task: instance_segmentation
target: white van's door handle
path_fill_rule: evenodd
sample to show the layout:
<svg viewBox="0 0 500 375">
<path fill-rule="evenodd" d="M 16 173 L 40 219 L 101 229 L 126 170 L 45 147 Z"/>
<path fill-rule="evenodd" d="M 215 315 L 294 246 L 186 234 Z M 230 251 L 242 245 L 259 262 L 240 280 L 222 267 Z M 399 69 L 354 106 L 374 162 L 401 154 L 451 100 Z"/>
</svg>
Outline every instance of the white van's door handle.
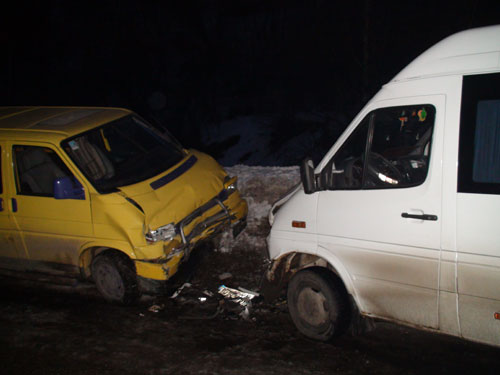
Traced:
<svg viewBox="0 0 500 375">
<path fill-rule="evenodd" d="M 410 214 L 406 212 L 404 212 L 400 215 L 404 218 L 408 218 L 421 220 L 436 221 L 438 220 L 438 217 L 436 215 L 424 214 Z"/>
</svg>

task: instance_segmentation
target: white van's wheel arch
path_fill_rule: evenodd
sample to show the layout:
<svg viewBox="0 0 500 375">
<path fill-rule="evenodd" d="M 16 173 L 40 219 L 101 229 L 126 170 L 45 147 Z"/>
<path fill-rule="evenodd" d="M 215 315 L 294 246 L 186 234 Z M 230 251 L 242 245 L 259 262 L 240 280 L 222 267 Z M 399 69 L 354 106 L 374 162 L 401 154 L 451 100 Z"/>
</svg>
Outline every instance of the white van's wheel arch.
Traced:
<svg viewBox="0 0 500 375">
<path fill-rule="evenodd" d="M 351 295 L 355 302 L 359 306 L 353 282 L 350 274 L 345 267 L 341 261 L 334 255 L 330 252 L 326 250 L 321 247 L 317 247 L 317 256 L 322 259 L 328 264 L 328 268 L 334 272 L 342 281 L 349 295 Z"/>
<path fill-rule="evenodd" d="M 286 287 L 289 281 L 295 273 L 308 268 L 316 267 L 320 267 L 328 270 L 336 276 L 343 284 L 347 292 L 352 298 L 354 303 L 358 306 L 358 302 L 350 275 L 340 261 L 335 257 L 328 253 L 328 258 L 321 255 L 321 247 L 316 254 L 297 252 L 291 252 L 282 254 L 274 260 L 271 267 L 265 276 L 264 281 L 263 288 L 270 288 L 270 299 L 277 296 L 278 291 Z"/>
</svg>

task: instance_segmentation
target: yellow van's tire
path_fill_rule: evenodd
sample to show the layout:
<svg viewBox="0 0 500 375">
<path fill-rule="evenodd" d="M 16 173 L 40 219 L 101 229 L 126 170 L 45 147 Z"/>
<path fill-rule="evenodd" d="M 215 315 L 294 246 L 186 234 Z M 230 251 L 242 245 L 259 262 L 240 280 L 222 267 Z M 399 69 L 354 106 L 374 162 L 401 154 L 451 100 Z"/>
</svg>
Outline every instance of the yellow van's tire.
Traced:
<svg viewBox="0 0 500 375">
<path fill-rule="evenodd" d="M 288 285 L 288 291 L 287 295 L 289 312 L 294 323 L 298 330 L 307 337 L 317 340 L 326 341 L 343 333 L 349 324 L 350 312 L 349 304 L 347 294 L 343 285 L 340 280 L 332 275 L 328 271 L 318 268 L 304 270 L 299 272 L 293 277 Z"/>
<path fill-rule="evenodd" d="M 94 281 L 98 290 L 107 301 L 123 304 L 132 304 L 137 301 L 140 295 L 138 288 L 136 274 L 130 261 L 126 256 L 114 251 L 109 251 L 99 255 L 93 260 L 91 268 Z"/>
</svg>

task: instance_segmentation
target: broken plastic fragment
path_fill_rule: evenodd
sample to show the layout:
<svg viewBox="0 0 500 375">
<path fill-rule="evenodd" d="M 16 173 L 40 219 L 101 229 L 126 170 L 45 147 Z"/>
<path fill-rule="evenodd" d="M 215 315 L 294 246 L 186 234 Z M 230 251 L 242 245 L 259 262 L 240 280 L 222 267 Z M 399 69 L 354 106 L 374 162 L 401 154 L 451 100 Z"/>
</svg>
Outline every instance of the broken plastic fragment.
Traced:
<svg viewBox="0 0 500 375">
<path fill-rule="evenodd" d="M 191 284 L 189 283 L 185 283 L 175 291 L 170 298 L 173 299 L 175 299 L 181 292 L 185 287 L 191 287 Z"/>
<path fill-rule="evenodd" d="M 259 297 L 260 295 L 259 293 L 252 291 L 242 287 L 238 287 L 238 290 L 242 291 L 242 292 L 254 295 L 255 297 Z"/>
<path fill-rule="evenodd" d="M 157 313 L 162 310 L 164 309 L 164 305 L 163 304 L 161 305 L 155 305 L 157 304 L 150 306 L 148 310 L 151 312 Z"/>
<path fill-rule="evenodd" d="M 249 320 L 250 316 L 250 312 L 248 306 L 245 306 L 243 311 L 239 314 L 243 319 L 248 320 Z"/>
<path fill-rule="evenodd" d="M 203 293 L 205 295 L 209 297 L 213 297 L 214 293 L 208 290 L 204 290 Z"/>
<path fill-rule="evenodd" d="M 256 296 L 253 292 L 249 293 L 250 292 L 244 292 L 236 289 L 225 287 L 227 286 L 223 285 L 219 287 L 218 292 L 226 298 L 231 300 L 245 307 L 251 304 L 251 300 Z"/>
</svg>

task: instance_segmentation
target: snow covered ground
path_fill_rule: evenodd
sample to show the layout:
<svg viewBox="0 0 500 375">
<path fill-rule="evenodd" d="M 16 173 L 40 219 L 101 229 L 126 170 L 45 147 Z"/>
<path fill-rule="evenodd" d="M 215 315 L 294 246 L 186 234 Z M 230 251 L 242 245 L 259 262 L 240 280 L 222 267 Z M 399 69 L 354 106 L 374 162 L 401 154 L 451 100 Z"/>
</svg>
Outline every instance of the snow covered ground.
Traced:
<svg viewBox="0 0 500 375">
<path fill-rule="evenodd" d="M 218 250 L 222 252 L 230 252 L 234 247 L 258 249 L 262 251 L 265 247 L 265 242 L 269 227 L 267 220 L 268 214 L 272 204 L 285 194 L 300 181 L 299 166 L 287 167 L 264 167 L 260 166 L 254 167 L 242 165 L 238 165 L 225 168 L 228 173 L 233 176 L 238 176 L 238 187 L 243 197 L 246 199 L 249 206 L 249 212 L 247 220 L 247 228 L 234 240 L 231 233 L 224 234 Z"/>
</svg>

